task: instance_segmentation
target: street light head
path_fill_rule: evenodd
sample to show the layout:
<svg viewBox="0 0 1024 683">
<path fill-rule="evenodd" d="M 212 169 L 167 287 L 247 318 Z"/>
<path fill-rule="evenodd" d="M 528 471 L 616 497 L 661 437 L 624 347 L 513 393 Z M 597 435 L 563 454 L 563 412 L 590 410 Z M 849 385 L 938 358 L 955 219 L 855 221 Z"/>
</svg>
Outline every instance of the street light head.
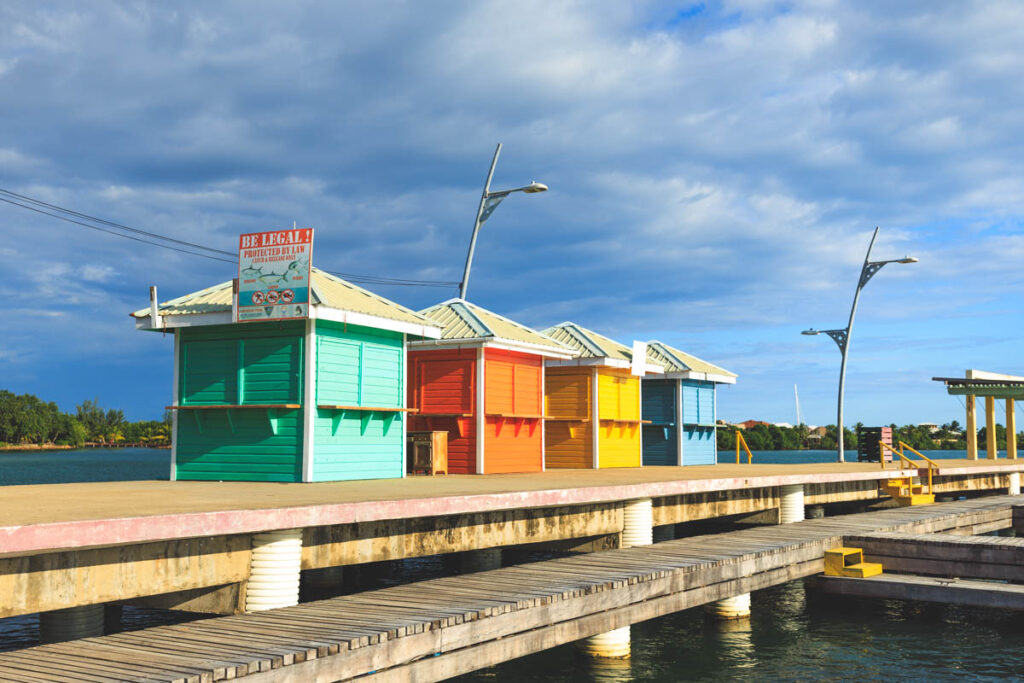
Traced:
<svg viewBox="0 0 1024 683">
<path fill-rule="evenodd" d="M 919 259 L 915 257 L 905 256 L 904 258 L 897 260 L 898 263 L 905 264 L 915 263 L 919 262 Z"/>
<path fill-rule="evenodd" d="M 819 331 L 812 328 L 811 329 L 805 330 L 801 332 L 801 334 L 811 336 L 820 334 L 820 331 Z"/>
<path fill-rule="evenodd" d="M 544 192 L 548 190 L 548 186 L 544 184 L 533 181 L 521 190 L 525 193 L 537 193 Z"/>
</svg>

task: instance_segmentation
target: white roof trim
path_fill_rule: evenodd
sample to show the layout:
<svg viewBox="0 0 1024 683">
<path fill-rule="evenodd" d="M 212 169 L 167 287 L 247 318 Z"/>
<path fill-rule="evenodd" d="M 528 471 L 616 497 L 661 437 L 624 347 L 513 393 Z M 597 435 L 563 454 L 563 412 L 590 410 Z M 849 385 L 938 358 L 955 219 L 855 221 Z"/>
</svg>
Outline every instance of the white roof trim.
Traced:
<svg viewBox="0 0 1024 683">
<path fill-rule="evenodd" d="M 175 328 L 231 324 L 233 320 L 232 312 L 230 310 L 216 312 L 179 315 L 164 314 L 160 316 L 162 324 L 158 326 L 153 326 L 149 316 L 136 318 L 136 329 L 145 330 L 159 330 Z"/>
<path fill-rule="evenodd" d="M 368 314 L 327 307 L 321 304 L 310 307 L 310 317 L 324 320 L 398 332 L 420 336 L 430 339 L 438 339 L 441 335 L 441 331 L 438 327 L 394 320 Z"/>
<path fill-rule="evenodd" d="M 577 352 L 573 349 L 567 348 L 563 351 L 553 347 L 493 337 L 465 339 L 453 339 L 449 340 L 439 339 L 424 341 L 409 342 L 409 347 L 414 350 L 439 347 L 454 348 L 477 348 L 481 347 L 523 352 L 554 358 L 561 358 L 565 359 L 572 358 Z"/>
<path fill-rule="evenodd" d="M 723 375 L 712 373 L 707 373 L 692 371 L 686 371 L 684 372 L 672 372 L 664 374 L 663 379 L 687 379 L 701 381 L 706 381 L 723 384 L 736 384 L 736 377 L 727 375 Z"/>
<path fill-rule="evenodd" d="M 545 367 L 607 367 L 619 369 L 631 369 L 632 366 L 630 362 L 622 359 L 612 358 L 602 356 L 598 358 L 579 358 L 567 360 L 550 360 L 545 362 Z M 644 367 L 645 374 L 661 374 L 665 369 L 661 366 L 653 363 L 647 362 Z"/>
<path fill-rule="evenodd" d="M 440 338 L 441 330 L 436 327 L 394 320 L 368 314 L 331 308 L 315 304 L 310 307 L 310 318 L 350 324 L 392 331 L 435 339 Z M 161 330 L 165 328 L 175 328 L 235 324 L 231 310 L 217 312 L 180 315 L 170 315 L 166 314 L 162 316 L 162 325 L 155 327 L 151 325 L 149 317 L 136 318 L 136 328 L 143 330 Z M 247 322 L 237 324 L 251 324 Z"/>
</svg>

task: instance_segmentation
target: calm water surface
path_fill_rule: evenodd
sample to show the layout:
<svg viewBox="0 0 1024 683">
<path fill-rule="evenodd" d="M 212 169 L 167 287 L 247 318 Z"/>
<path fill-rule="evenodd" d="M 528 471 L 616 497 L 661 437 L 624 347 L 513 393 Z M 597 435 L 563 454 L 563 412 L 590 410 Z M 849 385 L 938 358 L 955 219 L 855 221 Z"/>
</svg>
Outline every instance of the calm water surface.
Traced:
<svg viewBox="0 0 1024 683">
<path fill-rule="evenodd" d="M 581 655 L 572 643 L 461 677 L 460 681 L 637 682 L 704 681 L 761 681 L 872 680 L 989 681 L 1024 680 L 1024 618 L 1016 613 L 891 601 L 854 601 L 830 596 L 826 600 L 806 591 L 800 581 L 753 593 L 751 620 L 725 625 L 706 620 L 699 608 L 632 626 L 633 658 L 623 661 L 595 662 Z M 150 449 L 89 450 L 42 453 L 0 453 L 0 485 L 168 478 L 169 451 Z M 350 591 L 430 578 L 459 571 L 453 562 L 436 557 L 368 567 Z M 35 615 L 0 620 L 0 651 L 36 645 Z M 122 628 L 132 629 L 197 617 L 182 613 L 126 608 Z M 832 462 L 835 451 L 754 452 L 754 463 Z M 928 451 L 931 458 L 964 458 L 964 451 Z M 735 453 L 720 453 L 719 462 L 734 462 Z M 303 593 L 310 599 L 325 596 Z"/>
</svg>

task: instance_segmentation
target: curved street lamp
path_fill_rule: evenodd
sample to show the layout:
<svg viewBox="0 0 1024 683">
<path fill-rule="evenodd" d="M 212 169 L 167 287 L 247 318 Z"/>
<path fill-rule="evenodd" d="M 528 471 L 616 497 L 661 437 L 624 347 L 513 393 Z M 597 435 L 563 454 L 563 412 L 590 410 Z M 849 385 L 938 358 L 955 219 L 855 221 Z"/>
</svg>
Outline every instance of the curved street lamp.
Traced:
<svg viewBox="0 0 1024 683">
<path fill-rule="evenodd" d="M 522 192 L 526 194 L 540 193 L 549 190 L 546 185 L 534 181 L 523 187 L 499 191 L 490 191 L 490 184 L 502 146 L 499 142 L 495 151 L 483 190 L 477 213 L 466 261 L 463 278 L 460 283 L 460 298 L 465 299 L 473 256 L 478 233 L 480 228 L 501 202 L 509 195 L 515 192 Z"/>
<path fill-rule="evenodd" d="M 821 330 L 809 329 L 802 332 L 803 335 L 811 335 L 826 334 L 835 341 L 841 353 L 841 366 L 839 379 L 837 417 L 837 436 L 838 458 L 837 462 L 844 463 L 843 411 L 844 389 L 848 347 L 855 315 L 861 291 L 870 279 L 885 265 L 891 263 L 909 264 L 918 262 L 918 258 L 907 256 L 901 259 L 895 259 L 880 261 L 870 261 L 871 251 L 879 230 L 876 226 L 865 257 L 846 328 L 841 329 Z"/>
</svg>

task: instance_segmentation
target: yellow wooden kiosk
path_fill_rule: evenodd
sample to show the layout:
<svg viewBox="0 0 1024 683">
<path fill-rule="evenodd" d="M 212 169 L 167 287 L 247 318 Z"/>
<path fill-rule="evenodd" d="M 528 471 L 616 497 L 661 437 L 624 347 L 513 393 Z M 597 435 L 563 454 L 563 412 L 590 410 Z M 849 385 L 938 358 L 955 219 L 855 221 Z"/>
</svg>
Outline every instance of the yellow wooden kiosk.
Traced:
<svg viewBox="0 0 1024 683">
<path fill-rule="evenodd" d="M 544 334 L 580 352 L 578 358 L 567 360 L 548 360 L 545 364 L 545 467 L 550 468 L 604 468 L 641 466 L 641 424 L 640 375 L 650 372 L 660 372 L 662 368 L 648 362 L 645 347 L 634 364 L 633 349 L 569 321 L 544 330 Z"/>
</svg>

